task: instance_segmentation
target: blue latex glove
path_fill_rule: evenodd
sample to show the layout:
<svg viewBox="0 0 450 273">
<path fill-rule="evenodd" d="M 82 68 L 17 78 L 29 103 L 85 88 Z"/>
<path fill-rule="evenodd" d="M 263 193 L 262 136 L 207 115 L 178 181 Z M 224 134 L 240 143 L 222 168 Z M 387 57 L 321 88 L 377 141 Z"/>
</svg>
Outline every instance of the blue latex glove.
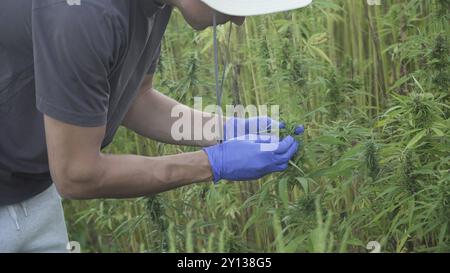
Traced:
<svg viewBox="0 0 450 273">
<path fill-rule="evenodd" d="M 228 140 L 242 136 L 249 135 L 254 135 L 263 134 L 273 129 L 285 129 L 285 123 L 274 120 L 268 117 L 255 117 L 247 119 L 243 118 L 230 117 L 224 125 L 224 141 Z"/>
<path fill-rule="evenodd" d="M 237 181 L 255 180 L 274 172 L 280 172 L 286 170 L 290 159 L 294 156 L 298 149 L 299 144 L 295 141 L 293 137 L 289 136 L 281 141 L 274 137 L 263 141 L 262 136 L 253 136 L 245 139 L 256 139 L 254 140 L 249 140 L 233 139 L 217 145 L 210 147 L 204 149 L 208 157 L 214 177 L 215 183 L 222 179 Z M 268 146 L 275 148 L 267 151 Z"/>
<path fill-rule="evenodd" d="M 304 126 L 302 125 L 300 125 L 296 127 L 294 133 L 294 134 L 298 136 L 299 135 L 303 134 L 305 130 Z"/>
</svg>

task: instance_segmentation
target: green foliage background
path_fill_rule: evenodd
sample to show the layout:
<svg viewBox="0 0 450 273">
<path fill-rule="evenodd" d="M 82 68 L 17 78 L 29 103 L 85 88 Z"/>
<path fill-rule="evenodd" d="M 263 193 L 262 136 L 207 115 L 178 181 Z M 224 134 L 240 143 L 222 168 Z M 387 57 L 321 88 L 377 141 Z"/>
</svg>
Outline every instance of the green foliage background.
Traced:
<svg viewBox="0 0 450 273">
<path fill-rule="evenodd" d="M 287 172 L 250 183 L 224 182 L 217 186 L 202 184 L 187 187 L 155 196 L 133 200 L 66 201 L 64 205 L 71 240 L 79 240 L 84 251 L 105 252 L 367 252 L 366 245 L 369 241 L 379 241 L 383 252 L 450 252 L 450 222 L 449 45 L 449 21 L 450 0 L 381 0 L 381 6 L 370 6 L 362 0 L 315 0 L 311 7 L 298 11 L 248 19 L 243 27 L 233 29 L 231 48 L 226 48 L 227 26 L 219 28 L 219 37 L 223 60 L 230 63 L 226 71 L 224 104 L 279 104 L 284 119 L 290 124 L 304 123 L 307 131 L 301 139 L 302 149 Z M 214 103 L 214 78 L 212 66 L 212 31 L 193 32 L 176 11 L 163 42 L 163 50 L 155 85 L 157 89 L 191 106 L 195 96 L 203 96 L 205 103 Z M 121 128 L 115 140 L 106 151 L 112 153 L 132 153 L 154 156 L 194 150 L 193 148 L 171 146 L 144 139 Z"/>
</svg>

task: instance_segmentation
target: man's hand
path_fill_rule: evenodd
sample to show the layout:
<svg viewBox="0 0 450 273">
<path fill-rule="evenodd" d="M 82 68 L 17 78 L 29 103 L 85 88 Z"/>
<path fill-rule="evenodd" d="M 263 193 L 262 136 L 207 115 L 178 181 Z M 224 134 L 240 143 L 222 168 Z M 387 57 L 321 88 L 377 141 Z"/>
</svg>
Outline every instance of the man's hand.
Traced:
<svg viewBox="0 0 450 273">
<path fill-rule="evenodd" d="M 253 134 L 257 135 L 262 134 L 266 134 L 273 130 L 284 129 L 286 125 L 282 122 L 279 122 L 268 117 L 255 117 L 247 119 L 243 118 L 236 118 L 232 117 L 227 119 L 226 123 L 224 125 L 224 141 L 228 140 L 242 136 L 247 135 Z"/>
<path fill-rule="evenodd" d="M 253 180 L 258 179 L 268 174 L 275 172 L 280 172 L 286 170 L 290 159 L 294 156 L 298 149 L 298 144 L 293 138 L 289 136 L 280 141 L 275 137 L 250 135 L 242 138 L 244 139 L 233 139 L 218 145 L 210 147 L 204 149 L 208 156 L 214 177 L 214 182 L 224 179 L 238 181 Z"/>
</svg>

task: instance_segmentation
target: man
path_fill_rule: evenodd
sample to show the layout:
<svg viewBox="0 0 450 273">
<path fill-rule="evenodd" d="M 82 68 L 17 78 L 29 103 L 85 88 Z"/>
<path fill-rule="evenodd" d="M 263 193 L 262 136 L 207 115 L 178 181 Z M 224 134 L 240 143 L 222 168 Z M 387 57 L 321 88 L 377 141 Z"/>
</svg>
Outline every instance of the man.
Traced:
<svg viewBox="0 0 450 273">
<path fill-rule="evenodd" d="M 170 116 L 173 107 L 181 107 L 206 123 L 216 117 L 183 106 L 153 89 L 152 80 L 161 47 L 161 41 L 173 8 L 178 8 L 188 23 L 196 29 L 203 29 L 215 23 L 222 24 L 230 21 L 242 25 L 246 14 L 250 15 L 298 8 L 309 4 L 310 0 L 286 0 L 280 1 L 262 0 L 132 0 L 1 0 L 0 5 L 0 236 L 0 252 L 64 252 L 68 240 L 59 194 L 70 199 L 126 198 L 150 195 L 198 182 L 226 180 L 252 180 L 287 168 L 289 159 L 296 153 L 298 145 L 291 136 L 281 140 L 274 151 L 264 151 L 261 146 L 268 141 L 235 139 L 238 135 L 233 129 L 243 125 L 245 134 L 259 134 L 250 130 L 249 123 L 256 120 L 273 127 L 278 126 L 276 121 L 263 117 L 250 120 L 231 118 L 224 121 L 225 141 L 220 144 L 208 137 L 198 140 L 175 141 L 171 134 L 171 127 L 176 120 Z M 117 129 L 121 124 L 143 136 L 166 143 L 204 147 L 203 151 L 160 157 L 148 157 L 129 155 L 107 155 L 100 151 L 112 141 Z M 226 15 L 237 11 L 241 11 L 243 16 Z"/>
</svg>

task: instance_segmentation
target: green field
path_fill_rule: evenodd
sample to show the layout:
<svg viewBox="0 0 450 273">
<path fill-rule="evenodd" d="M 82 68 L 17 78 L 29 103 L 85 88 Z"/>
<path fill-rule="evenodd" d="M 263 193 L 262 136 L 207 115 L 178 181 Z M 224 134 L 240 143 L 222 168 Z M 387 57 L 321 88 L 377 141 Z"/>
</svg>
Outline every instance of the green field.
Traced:
<svg viewBox="0 0 450 273">
<path fill-rule="evenodd" d="M 450 246 L 450 87 L 450 59 L 449 0 L 381 0 L 381 6 L 370 6 L 363 0 L 315 0 L 312 6 L 298 11 L 248 19 L 243 26 L 232 30 L 231 43 L 227 48 L 228 26 L 219 27 L 219 39 L 222 62 L 228 62 L 224 87 L 224 104 L 257 104 L 280 105 L 281 117 L 290 124 L 304 124 L 306 128 L 300 151 L 287 172 L 272 175 L 255 182 L 222 182 L 217 186 L 207 183 L 135 200 L 64 201 L 70 239 L 81 242 L 83 252 L 368 252 L 366 245 L 371 241 L 379 241 L 382 252 L 450 252 Z M 202 96 L 205 104 L 215 102 L 212 45 L 212 30 L 192 31 L 176 11 L 163 41 L 162 55 L 156 78 L 156 89 L 188 105 L 192 105 L 195 97 Z M 107 152 L 155 156 L 195 150 L 194 148 L 166 145 L 142 138 L 121 128 Z"/>
</svg>

